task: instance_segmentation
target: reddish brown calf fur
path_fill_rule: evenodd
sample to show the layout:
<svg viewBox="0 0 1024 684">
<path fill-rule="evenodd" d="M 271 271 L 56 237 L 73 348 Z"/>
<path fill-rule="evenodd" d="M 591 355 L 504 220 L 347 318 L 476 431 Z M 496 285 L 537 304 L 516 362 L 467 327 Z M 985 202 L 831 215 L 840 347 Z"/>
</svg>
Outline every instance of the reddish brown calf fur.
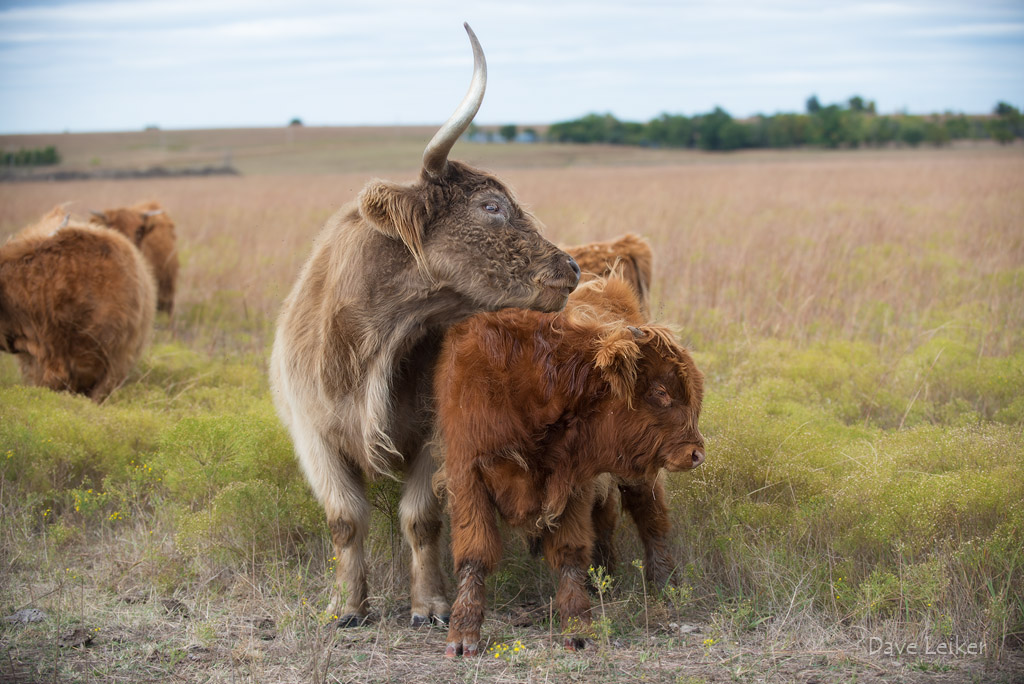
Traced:
<svg viewBox="0 0 1024 684">
<path fill-rule="evenodd" d="M 163 207 L 157 201 L 146 201 L 127 208 L 108 209 L 103 212 L 94 212 L 92 223 L 114 229 L 128 237 L 141 251 L 150 265 L 157 283 L 157 309 L 172 314 L 179 264 L 176 246 L 175 224 Z"/>
<path fill-rule="evenodd" d="M 612 240 L 562 248 L 577 261 L 582 273 L 581 279 L 582 283 L 598 277 L 608 277 L 614 272 L 632 286 L 638 297 L 642 315 L 646 318 L 649 314 L 649 295 L 652 276 L 653 254 L 649 243 L 643 238 L 630 232 Z"/>
<path fill-rule="evenodd" d="M 476 654 L 484 608 L 484 579 L 501 557 L 501 541 L 494 514 L 496 509 L 510 525 L 540 532 L 545 558 L 561 578 L 555 601 L 565 629 L 576 619 L 589 624 L 589 599 L 585 584 L 595 542 L 591 516 L 596 477 L 607 472 L 626 482 L 652 482 L 662 467 L 672 471 L 689 470 L 704 461 L 703 439 L 697 427 L 703 392 L 703 375 L 666 327 L 634 324 L 642 319 L 636 295 L 625 281 L 598 279 L 578 289 L 564 313 L 552 314 L 513 310 L 477 316 L 454 327 L 445 339 L 435 376 L 439 430 L 445 447 L 444 467 L 450 507 L 454 564 L 459 586 L 451 616 L 446 655 Z M 571 637 L 567 645 L 579 646 L 583 642 Z"/>
<path fill-rule="evenodd" d="M 68 225 L 59 206 L 37 224 L 22 231 L 0 249 L 0 349 L 17 355 L 25 383 L 84 394 L 99 403 L 123 381 L 150 336 L 155 306 L 155 288 L 150 271 L 138 250 L 120 233 L 82 224 Z"/>
</svg>

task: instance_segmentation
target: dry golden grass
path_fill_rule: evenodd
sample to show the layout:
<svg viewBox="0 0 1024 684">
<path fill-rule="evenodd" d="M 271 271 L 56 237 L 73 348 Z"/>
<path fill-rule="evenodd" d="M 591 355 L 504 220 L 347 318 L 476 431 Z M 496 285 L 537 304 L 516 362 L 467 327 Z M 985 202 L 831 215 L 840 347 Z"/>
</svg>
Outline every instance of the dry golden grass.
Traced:
<svg viewBox="0 0 1024 684">
<path fill-rule="evenodd" d="M 989 350 L 1005 352 L 1019 344 L 1024 312 L 1024 287 L 986 291 L 985 273 L 1004 272 L 1024 264 L 1024 196 L 1021 192 L 1024 163 L 1022 147 L 908 151 L 752 153 L 723 156 L 681 152 L 669 166 L 656 150 L 643 166 L 577 166 L 529 169 L 506 168 L 506 149 L 529 150 L 530 146 L 465 146 L 465 157 L 486 168 L 496 168 L 546 226 L 551 239 L 568 244 L 607 238 L 629 230 L 648 236 L 656 250 L 655 302 L 661 302 L 662 318 L 681 324 L 691 338 L 710 343 L 740 327 L 743 331 L 806 342 L 822 330 L 883 345 L 904 342 L 908 332 L 929 330 L 929 311 L 958 303 L 985 302 L 987 310 L 976 322 Z M 68 202 L 75 213 L 156 197 L 168 208 L 178 224 L 183 261 L 178 310 L 227 294 L 238 297 L 246 313 L 272 318 L 319 228 L 330 213 L 355 197 L 370 174 L 361 171 L 344 174 L 0 185 L 0 240 L 59 202 Z M 403 170 L 378 173 L 400 181 L 414 178 L 415 156 Z M 338 164 L 362 165 L 345 156 Z"/>
<path fill-rule="evenodd" d="M 493 582 L 495 604 L 484 630 L 500 643 L 521 639 L 529 649 L 520 657 L 449 663 L 441 660 L 442 632 L 407 629 L 407 574 L 393 519 L 394 490 L 380 486 L 372 555 L 375 625 L 338 634 L 323 625 L 331 555 L 324 535 L 290 536 L 251 540 L 250 559 L 223 560 L 239 531 L 206 538 L 201 516 L 213 512 L 214 485 L 191 498 L 152 481 L 125 523 L 107 518 L 112 510 L 66 511 L 52 524 L 44 485 L 32 490 L 0 469 L 0 510 L 6 520 L 0 540 L 0 601 L 6 609 L 38 604 L 52 614 L 45 626 L 0 632 L 0 676 L 52 677 L 61 681 L 651 681 L 666 682 L 767 681 L 1014 681 L 1020 654 L 1003 652 L 986 662 L 939 658 L 920 662 L 868 657 L 852 632 L 866 624 L 895 640 L 936 629 L 922 600 L 915 616 L 862 617 L 855 591 L 825 608 L 803 588 L 836 570 L 864 577 L 891 560 L 879 548 L 825 549 L 834 529 L 788 538 L 788 508 L 771 509 L 782 481 L 799 511 L 817 504 L 800 489 L 838 471 L 827 442 L 842 438 L 842 461 L 854 461 L 888 445 L 896 454 L 875 454 L 876 468 L 923 472 L 921 491 L 949 474 L 926 458 L 961 458 L 994 463 L 976 474 L 1020 473 L 1020 452 L 991 454 L 941 433 L 934 452 L 904 456 L 930 433 L 985 421 L 1012 403 L 996 380 L 975 399 L 935 406 L 941 417 L 914 413 L 925 400 L 950 390 L 919 380 L 884 406 L 855 412 L 817 436 L 752 413 L 743 386 L 764 380 L 752 366 L 819 343 L 854 342 L 893 368 L 940 333 L 971 342 L 968 362 L 1010 358 L 1024 346 L 1024 148 L 964 147 L 941 150 L 710 154 L 596 147 L 459 145 L 455 155 L 499 172 L 559 242 L 574 244 L 632 231 L 649 237 L 656 255 L 653 305 L 659 319 L 676 324 L 708 375 L 708 466 L 673 491 L 683 561 L 699 580 L 684 608 L 642 603 L 631 579 L 608 605 L 613 623 L 583 655 L 562 653 L 544 625 L 552 580 L 514 542 Z M 133 381 L 102 408 L 16 389 L 12 359 L 0 358 L 0 390 L 27 407 L 0 406 L 0 421 L 14 415 L 19 451 L 76 458 L 91 426 L 107 440 L 131 435 L 131 449 L 168 478 L 223 449 L 288 451 L 275 431 L 263 376 L 276 312 L 322 223 L 374 175 L 411 180 L 427 130 L 410 133 L 305 129 L 282 141 L 285 131 L 165 133 L 70 136 L 58 145 L 72 166 L 100 158 L 100 166 L 217 163 L 228 146 L 246 177 L 0 184 L 0 240 L 62 201 L 78 212 L 158 198 L 177 222 L 182 261 L 175 319 L 159 321 L 156 347 Z M 942 596 L 962 593 L 946 612 L 999 647 L 1013 646 L 1012 608 L 1020 578 L 993 576 L 1005 592 L 989 601 L 965 578 Z M 272 481 L 275 497 L 303 490 L 295 470 L 275 465 L 244 484 Z M 841 481 L 847 501 L 888 502 L 861 475 Z M 956 508 L 938 514 L 988 530 L 1012 512 L 986 509 L 973 518 Z M 84 413 L 59 449 L 48 444 L 42 423 L 51 408 L 57 427 Z M 100 629 L 90 648 L 59 647 L 59 637 L 70 628 Z M 1011 415 L 991 434 L 1019 450 L 1020 420 Z M 702 625 L 703 634 L 680 635 L 668 626 L 681 615 Z M 624 579 L 637 545 L 628 529 L 621 534 Z M 909 552 L 903 569 L 920 573 L 932 560 Z M 687 523 L 704 513 L 724 522 L 720 530 Z M 76 488 L 64 469 L 55 469 L 50 487 Z M 736 496 L 713 510 L 702 491 Z M 838 385 L 853 382 L 857 368 L 837 370 Z M 775 462 L 802 468 L 788 478 L 772 469 Z M 226 442 L 201 440 L 237 424 Z M 14 145 L 52 144 L 51 136 L 14 141 Z M 934 563 L 958 571 L 954 553 Z M 784 532 L 757 546 L 763 521 L 767 533 Z M 896 599 L 910 611 L 910 584 Z M 714 463 L 717 454 L 732 454 L 725 468 Z M 943 492 L 959 487 L 958 480 L 942 480 Z M 818 411 L 813 394 L 800 408 Z M 924 435 L 901 429 L 914 420 Z M 306 502 L 277 509 L 307 511 Z"/>
</svg>

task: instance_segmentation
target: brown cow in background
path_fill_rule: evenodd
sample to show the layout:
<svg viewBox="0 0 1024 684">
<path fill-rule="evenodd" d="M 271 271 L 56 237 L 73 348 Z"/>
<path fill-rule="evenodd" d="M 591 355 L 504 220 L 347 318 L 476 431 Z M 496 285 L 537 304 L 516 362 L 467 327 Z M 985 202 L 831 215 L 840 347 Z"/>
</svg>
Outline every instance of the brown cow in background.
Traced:
<svg viewBox="0 0 1024 684">
<path fill-rule="evenodd" d="M 581 270 L 583 282 L 598 277 L 606 277 L 614 271 L 631 285 L 638 296 L 642 315 L 646 317 L 650 315 L 649 296 L 652 277 L 653 254 L 650 245 L 644 238 L 630 232 L 612 240 L 562 248 L 576 260 Z"/>
<path fill-rule="evenodd" d="M 622 481 L 640 484 L 654 481 L 662 468 L 672 471 L 692 469 L 704 461 L 703 440 L 697 426 L 703 394 L 703 375 L 666 327 L 641 324 L 640 303 L 626 281 L 597 279 L 579 288 L 561 315 L 514 310 L 476 316 L 452 328 L 444 342 L 435 373 L 438 426 L 444 449 L 444 472 L 437 480 L 446 481 L 451 517 L 453 560 L 459 588 L 452 610 L 445 655 L 476 654 L 485 604 L 485 579 L 501 558 L 501 540 L 494 513 L 498 511 L 510 526 L 540 531 L 545 559 L 561 576 L 555 601 L 565 630 L 577 618 L 587 624 L 590 619 L 586 581 L 595 543 L 592 516 L 596 479 L 607 472 Z M 569 638 L 568 647 L 582 646 L 580 639 Z"/>
<path fill-rule="evenodd" d="M 482 101 L 486 82 L 486 64 L 478 40 L 466 25 L 474 53 L 474 74 L 468 95 L 425 148 L 419 180 L 405 185 L 379 180 L 369 181 L 356 200 L 328 219 L 281 310 L 270 365 L 272 394 L 279 414 L 291 434 L 296 454 L 313 492 L 324 507 L 338 562 L 330 611 L 339 613 L 341 626 L 361 625 L 369 609 L 364 544 L 371 516 L 364 484 L 367 478 L 403 473 L 405 482 L 399 506 L 400 525 L 411 550 L 411 624 L 447 621 L 449 609 L 439 562 L 443 510 L 430 485 L 435 467 L 427 445 L 433 433 L 431 375 L 445 330 L 473 314 L 514 306 L 554 312 L 562 309 L 579 279 L 579 268 L 569 256 L 541 237 L 537 220 L 519 205 L 508 187 L 494 176 L 447 158 L 452 146 L 469 126 Z"/>
<path fill-rule="evenodd" d="M 179 263 L 176 247 L 175 224 L 163 207 L 157 201 L 148 201 L 124 208 L 108 209 L 102 212 L 93 211 L 92 223 L 114 229 L 128 237 L 141 251 L 150 265 L 157 283 L 157 309 L 172 315 Z"/>
<path fill-rule="evenodd" d="M 99 404 L 124 380 L 139 356 L 151 332 L 156 298 L 155 287 L 149 266 L 132 243 L 117 232 L 71 221 L 60 206 L 13 237 L 0 250 L 0 349 L 17 355 L 25 383 L 84 394 Z"/>
</svg>

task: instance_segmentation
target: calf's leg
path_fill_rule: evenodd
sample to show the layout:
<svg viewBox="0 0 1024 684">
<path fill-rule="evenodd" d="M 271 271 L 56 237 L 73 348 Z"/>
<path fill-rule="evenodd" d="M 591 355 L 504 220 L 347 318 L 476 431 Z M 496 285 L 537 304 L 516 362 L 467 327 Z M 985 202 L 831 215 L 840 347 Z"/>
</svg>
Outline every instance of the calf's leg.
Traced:
<svg viewBox="0 0 1024 684">
<path fill-rule="evenodd" d="M 596 567 L 604 567 L 609 574 L 614 573 L 617 560 L 614 547 L 614 534 L 619 520 L 619 497 L 617 489 L 613 485 L 611 491 L 601 500 L 595 500 L 592 512 L 592 525 L 595 537 L 593 550 L 592 565 Z"/>
<path fill-rule="evenodd" d="M 544 553 L 550 565 L 559 574 L 559 584 L 554 602 L 560 616 L 562 631 L 565 636 L 564 644 L 567 649 L 576 650 L 585 647 L 581 633 L 591 622 L 590 601 L 587 591 L 587 569 L 592 556 L 594 534 L 591 526 L 592 496 L 572 496 L 555 528 L 546 531 L 544 538 Z"/>
<path fill-rule="evenodd" d="M 456 597 L 452 607 L 445 653 L 447 657 L 477 654 L 485 606 L 485 578 L 494 568 L 501 556 L 501 541 L 492 505 L 485 486 L 475 468 L 454 468 L 453 464 L 466 462 L 453 459 L 449 450 L 448 460 L 449 492 L 453 557 L 458 584 Z"/>
<path fill-rule="evenodd" d="M 675 566 L 667 541 L 670 529 L 667 495 L 660 477 L 653 482 L 625 485 L 620 485 L 623 506 L 635 522 L 645 552 L 644 569 L 646 579 L 654 588 L 660 588 L 666 584 Z"/>
</svg>

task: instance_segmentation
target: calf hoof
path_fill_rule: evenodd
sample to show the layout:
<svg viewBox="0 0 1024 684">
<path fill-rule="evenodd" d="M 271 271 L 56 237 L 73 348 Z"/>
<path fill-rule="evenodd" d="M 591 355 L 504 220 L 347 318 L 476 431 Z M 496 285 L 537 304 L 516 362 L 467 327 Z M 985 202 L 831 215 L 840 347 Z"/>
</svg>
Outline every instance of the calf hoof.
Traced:
<svg viewBox="0 0 1024 684">
<path fill-rule="evenodd" d="M 585 648 L 585 639 L 580 637 L 566 637 L 564 641 L 564 646 L 565 650 L 574 652 L 582 650 Z"/>
<path fill-rule="evenodd" d="M 362 626 L 367 622 L 367 616 L 349 613 L 342 616 L 336 621 L 335 626 L 338 628 L 350 628 Z"/>
<path fill-rule="evenodd" d="M 475 642 L 468 644 L 463 642 L 453 641 L 446 644 L 445 657 L 452 658 L 462 656 L 472 657 L 478 655 L 478 644 Z"/>
</svg>

